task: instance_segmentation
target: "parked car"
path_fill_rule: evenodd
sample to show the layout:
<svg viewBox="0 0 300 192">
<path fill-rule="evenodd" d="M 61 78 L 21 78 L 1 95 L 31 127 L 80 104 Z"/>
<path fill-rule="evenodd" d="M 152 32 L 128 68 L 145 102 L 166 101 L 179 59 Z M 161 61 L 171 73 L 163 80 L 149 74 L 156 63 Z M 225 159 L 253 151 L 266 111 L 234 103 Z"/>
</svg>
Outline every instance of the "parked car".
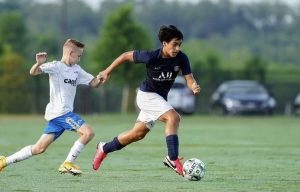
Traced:
<svg viewBox="0 0 300 192">
<path fill-rule="evenodd" d="M 274 98 L 270 94 L 263 85 L 255 81 L 249 80 L 232 80 L 230 81 L 226 81 L 221 84 L 212 95 L 211 100 L 211 105 L 213 110 L 220 111 L 224 114 L 235 114 L 250 113 L 273 114 L 274 110 L 276 106 L 276 102 Z"/>
<path fill-rule="evenodd" d="M 192 114 L 195 112 L 196 108 L 196 99 L 192 91 L 187 87 L 185 79 L 181 76 L 177 76 L 173 85 L 168 95 L 168 101 L 172 106 L 174 109 L 181 113 L 186 114 Z"/>
<path fill-rule="evenodd" d="M 292 104 L 292 110 L 293 114 L 298 115 L 300 115 L 300 93 L 298 93 L 294 100 Z"/>
</svg>

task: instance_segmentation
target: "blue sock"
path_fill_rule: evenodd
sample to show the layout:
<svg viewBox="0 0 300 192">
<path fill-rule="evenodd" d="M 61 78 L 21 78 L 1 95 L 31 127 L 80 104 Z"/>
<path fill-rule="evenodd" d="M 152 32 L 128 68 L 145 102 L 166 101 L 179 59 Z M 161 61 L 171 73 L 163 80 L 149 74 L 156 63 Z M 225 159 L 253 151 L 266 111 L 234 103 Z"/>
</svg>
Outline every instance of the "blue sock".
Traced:
<svg viewBox="0 0 300 192">
<path fill-rule="evenodd" d="M 107 143 L 103 146 L 103 150 L 105 153 L 109 153 L 114 151 L 122 149 L 124 147 L 126 147 L 124 145 L 120 144 L 120 143 L 117 137 L 116 136 L 113 140 Z"/>
<path fill-rule="evenodd" d="M 179 142 L 178 137 L 177 135 L 170 135 L 166 137 L 166 141 L 168 150 L 168 155 L 170 159 L 171 161 L 172 159 L 172 161 L 177 159 L 178 157 Z"/>
</svg>

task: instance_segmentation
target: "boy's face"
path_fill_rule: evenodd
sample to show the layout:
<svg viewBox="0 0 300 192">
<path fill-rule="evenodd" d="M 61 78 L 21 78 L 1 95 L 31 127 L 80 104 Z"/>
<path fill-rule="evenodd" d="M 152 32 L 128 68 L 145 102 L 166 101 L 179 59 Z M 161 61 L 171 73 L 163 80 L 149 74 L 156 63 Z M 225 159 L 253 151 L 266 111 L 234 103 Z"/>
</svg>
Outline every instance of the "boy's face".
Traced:
<svg viewBox="0 0 300 192">
<path fill-rule="evenodd" d="M 80 61 L 81 57 L 83 53 L 83 49 L 81 48 L 75 48 L 71 50 L 70 55 L 70 63 L 73 64 L 78 64 Z"/>
<path fill-rule="evenodd" d="M 174 38 L 169 42 L 164 42 L 163 45 L 164 45 L 163 50 L 165 51 L 163 51 L 167 57 L 177 57 L 175 56 L 179 53 L 181 44 L 182 44 L 182 40 L 176 39 L 178 38 Z"/>
</svg>

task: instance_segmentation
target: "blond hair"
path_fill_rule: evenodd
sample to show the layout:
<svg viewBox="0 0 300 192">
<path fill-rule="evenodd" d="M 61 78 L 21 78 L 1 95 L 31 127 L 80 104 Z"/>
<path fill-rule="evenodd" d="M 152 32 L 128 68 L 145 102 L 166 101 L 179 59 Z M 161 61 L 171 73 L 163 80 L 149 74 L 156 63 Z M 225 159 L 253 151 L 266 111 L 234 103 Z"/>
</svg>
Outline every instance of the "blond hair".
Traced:
<svg viewBox="0 0 300 192">
<path fill-rule="evenodd" d="M 76 46 L 74 47 L 80 48 L 84 48 L 85 45 L 82 43 L 74 39 L 67 39 L 65 43 L 64 42 L 64 47 L 68 47 L 68 46 L 73 47 Z"/>
<path fill-rule="evenodd" d="M 72 51 L 76 51 L 80 49 L 83 49 L 85 45 L 82 43 L 76 40 L 72 39 L 67 39 L 63 46 L 63 54 L 64 56 L 68 56 Z"/>
</svg>

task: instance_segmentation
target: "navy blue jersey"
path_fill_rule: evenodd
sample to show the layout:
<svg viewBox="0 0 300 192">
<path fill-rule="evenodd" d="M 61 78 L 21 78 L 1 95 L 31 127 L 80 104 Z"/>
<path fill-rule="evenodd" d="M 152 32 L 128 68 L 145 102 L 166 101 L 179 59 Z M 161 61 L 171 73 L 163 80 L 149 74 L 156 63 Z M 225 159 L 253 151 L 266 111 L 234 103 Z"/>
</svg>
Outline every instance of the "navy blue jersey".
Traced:
<svg viewBox="0 0 300 192">
<path fill-rule="evenodd" d="M 175 57 L 167 58 L 162 58 L 162 49 L 158 49 L 153 51 L 146 51 L 134 50 L 133 56 L 134 60 L 134 63 L 142 63 L 146 64 L 146 78 L 144 82 L 140 86 L 140 90 L 146 92 L 154 92 L 162 96 L 167 101 L 167 95 L 170 90 L 179 71 L 181 70 L 183 76 L 191 73 L 190 64 L 188 58 L 184 53 L 180 51 Z"/>
</svg>

